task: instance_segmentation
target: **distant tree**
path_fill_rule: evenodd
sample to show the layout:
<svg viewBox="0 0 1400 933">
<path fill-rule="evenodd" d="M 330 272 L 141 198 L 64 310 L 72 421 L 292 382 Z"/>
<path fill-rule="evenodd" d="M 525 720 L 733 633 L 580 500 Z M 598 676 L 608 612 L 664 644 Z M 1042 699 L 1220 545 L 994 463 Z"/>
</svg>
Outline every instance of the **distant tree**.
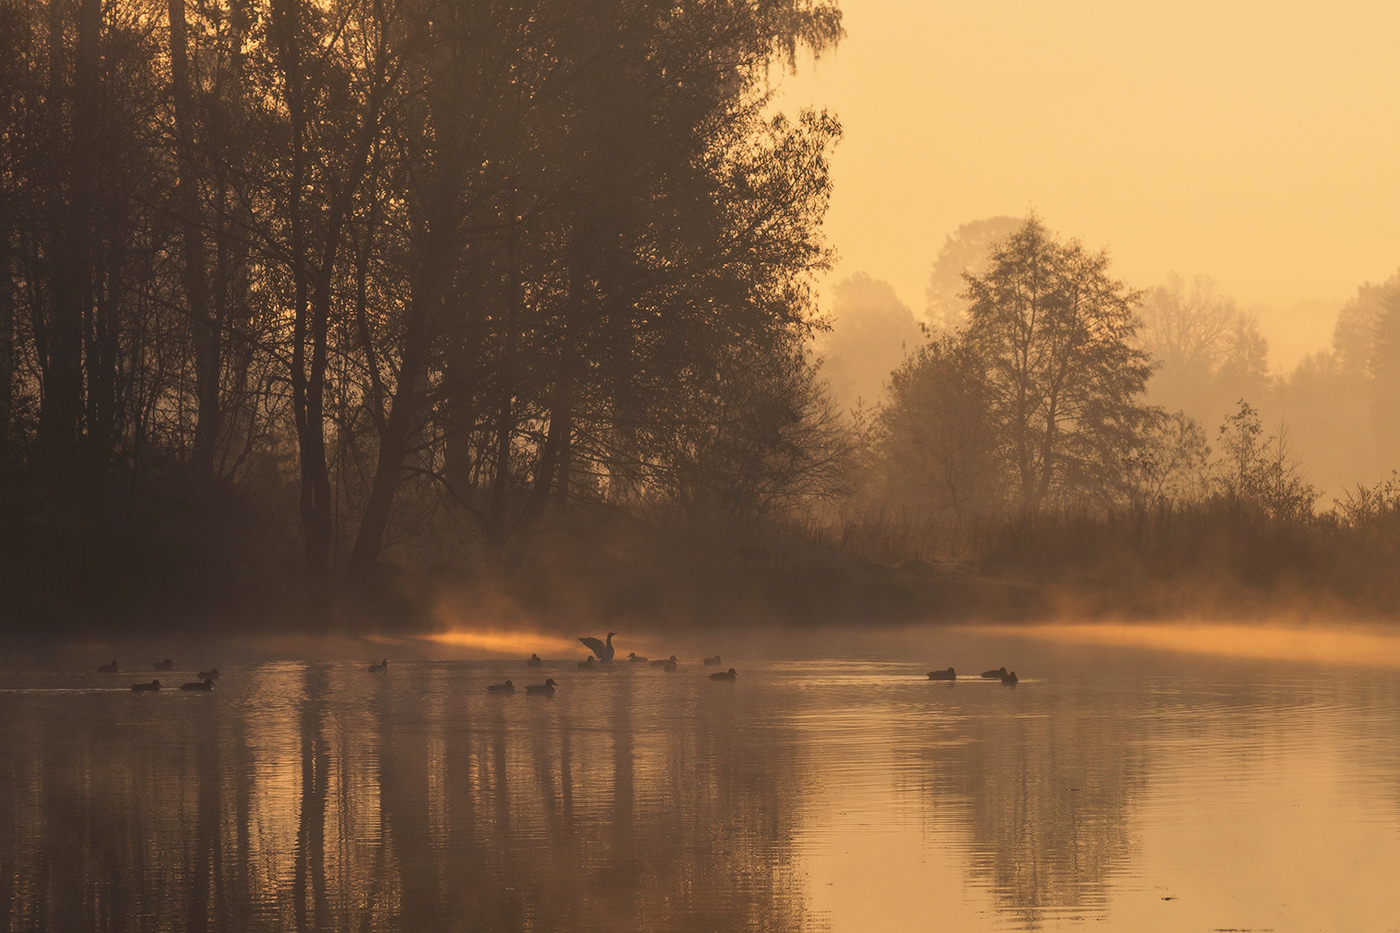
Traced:
<svg viewBox="0 0 1400 933">
<path fill-rule="evenodd" d="M 1069 500 L 1122 483 L 1117 468 L 1129 452 L 1139 447 L 1153 411 L 1140 400 L 1153 367 L 1147 354 L 1133 345 L 1139 321 L 1134 312 L 1142 294 L 1109 276 L 1107 252 L 1089 253 L 1076 241 L 1060 242 L 1050 235 L 1038 218 L 1032 217 L 995 249 L 987 272 L 966 275 L 969 322 L 965 338 L 984 369 L 988 409 L 1015 502 L 1031 510 L 1052 497 Z"/>
<path fill-rule="evenodd" d="M 963 273 L 982 274 L 990 262 L 994 246 L 1021 227 L 1023 219 L 1006 216 L 999 216 L 964 223 L 946 238 L 933 264 L 926 289 L 926 316 L 931 325 L 947 332 L 955 331 L 966 323 L 966 303 L 963 297 L 965 286 Z"/>
<path fill-rule="evenodd" d="M 1142 306 L 1139 344 L 1159 365 L 1148 385 L 1151 400 L 1170 409 L 1181 409 L 1197 419 L 1212 422 L 1223 415 L 1238 397 L 1262 395 L 1268 386 L 1267 345 L 1254 316 L 1240 311 L 1231 297 L 1220 295 L 1213 280 L 1200 274 L 1188 284 L 1182 276 L 1172 272 L 1164 284 L 1147 292 Z"/>
<path fill-rule="evenodd" d="M 1278 521 L 1300 521 L 1311 517 L 1319 493 L 1306 478 L 1289 442 L 1287 427 L 1281 422 L 1278 433 L 1265 437 L 1258 412 L 1247 402 L 1240 399 L 1237 411 L 1226 418 L 1219 429 L 1219 458 L 1214 464 L 1214 477 L 1220 493 L 1227 499 L 1259 508 Z"/>
<path fill-rule="evenodd" d="M 818 337 L 816 351 L 823 360 L 836 400 L 850 410 L 860 401 L 871 406 L 879 401 L 891 371 L 926 339 L 911 310 L 898 297 L 890 284 L 860 271 L 839 283 L 833 289 L 831 329 Z"/>
<path fill-rule="evenodd" d="M 967 344 L 947 334 L 933 338 L 892 373 L 888 398 L 874 413 L 870 439 L 879 474 L 880 493 L 891 500 L 913 503 L 930 510 L 951 512 L 959 519 L 993 510 L 1000 505 L 1002 485 L 991 422 L 983 366 Z"/>
<path fill-rule="evenodd" d="M 1128 501 L 1139 506 L 1182 503 L 1201 500 L 1207 491 L 1208 466 L 1211 450 L 1206 441 L 1205 432 L 1198 423 L 1183 412 L 1162 413 L 1151 419 L 1140 447 L 1132 452 L 1124 465 Z"/>
</svg>

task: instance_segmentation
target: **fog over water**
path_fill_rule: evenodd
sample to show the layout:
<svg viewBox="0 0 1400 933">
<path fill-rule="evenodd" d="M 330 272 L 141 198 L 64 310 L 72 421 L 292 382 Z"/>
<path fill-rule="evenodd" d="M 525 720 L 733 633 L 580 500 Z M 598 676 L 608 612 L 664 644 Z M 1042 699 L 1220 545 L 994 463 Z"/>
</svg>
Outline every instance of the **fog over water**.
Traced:
<svg viewBox="0 0 1400 933">
<path fill-rule="evenodd" d="M 1066 929 L 1103 920 L 1116 929 L 1387 929 L 1396 908 L 1389 876 L 1400 857 L 1400 760 L 1391 741 L 1400 723 L 1400 692 L 1389 669 L 1323 662 L 1085 645 L 1083 632 L 1064 626 L 1021 633 L 930 630 L 856 637 L 830 630 L 763 646 L 730 636 L 738 682 L 716 684 L 690 655 L 677 673 L 617 662 L 609 673 L 579 672 L 574 655 L 531 672 L 521 661 L 391 660 L 387 674 L 368 674 L 362 662 L 272 661 L 228 666 L 214 692 L 133 694 L 126 685 L 144 674 L 104 675 L 54 668 L 0 674 L 0 737 L 11 752 L 0 775 L 0 819 L 15 830 L 0 837 L 0 929 L 694 929 L 928 929 Z M 551 676 L 561 684 L 555 698 L 489 695 L 484 687 L 510 677 L 518 687 Z M 985 665 L 1017 668 L 1016 687 L 977 676 Z M 926 670 L 956 665 L 958 682 L 930 682 Z M 842 660 L 792 660 L 824 646 Z"/>
</svg>

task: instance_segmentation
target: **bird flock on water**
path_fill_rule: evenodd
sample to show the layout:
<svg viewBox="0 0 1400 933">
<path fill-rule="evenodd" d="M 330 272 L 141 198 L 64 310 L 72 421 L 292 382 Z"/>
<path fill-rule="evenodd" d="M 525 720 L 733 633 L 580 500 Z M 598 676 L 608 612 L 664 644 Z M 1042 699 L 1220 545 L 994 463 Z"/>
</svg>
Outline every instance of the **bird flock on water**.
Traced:
<svg viewBox="0 0 1400 933">
<path fill-rule="evenodd" d="M 581 636 L 578 640 L 592 652 L 585 660 L 577 663 L 580 671 L 594 672 L 611 670 L 617 654 L 612 640 L 619 632 L 608 632 L 604 641 L 592 636 Z M 675 654 L 665 658 L 652 659 L 629 652 L 621 662 L 630 667 L 649 667 L 673 674 L 680 670 L 681 663 Z M 178 690 L 190 692 L 211 692 L 222 675 L 216 666 L 206 671 L 199 671 L 195 680 L 179 684 Z M 1014 686 L 1019 682 L 1018 674 L 1003 667 L 983 671 L 978 679 L 999 681 L 1003 685 Z M 525 685 L 524 692 L 530 696 L 554 697 L 559 685 L 551 676 L 542 683 Z M 158 692 L 166 688 L 158 679 L 130 684 L 130 691 L 138 693 Z M 736 683 L 739 672 L 733 667 L 708 674 L 710 681 L 721 683 Z M 501 683 L 488 685 L 487 693 L 501 695 L 515 694 L 516 688 L 511 678 Z M 929 681 L 957 681 L 958 677 L 954 668 L 928 671 Z M 385 658 L 369 665 L 366 671 L 376 674 L 388 673 L 389 661 Z M 172 672 L 176 666 L 170 657 L 151 665 L 155 672 Z M 122 672 L 114 660 L 95 669 L 100 674 L 117 674 Z M 527 668 L 542 668 L 546 662 L 533 652 L 525 664 Z M 704 667 L 723 667 L 722 660 L 718 654 L 703 658 Z"/>
</svg>

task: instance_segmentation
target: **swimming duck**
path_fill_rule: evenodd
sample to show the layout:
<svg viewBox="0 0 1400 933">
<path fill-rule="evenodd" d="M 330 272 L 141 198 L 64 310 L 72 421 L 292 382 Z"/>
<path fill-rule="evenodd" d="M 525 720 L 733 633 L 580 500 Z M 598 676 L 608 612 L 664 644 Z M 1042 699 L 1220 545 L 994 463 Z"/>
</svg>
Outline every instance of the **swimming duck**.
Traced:
<svg viewBox="0 0 1400 933">
<path fill-rule="evenodd" d="M 509 679 L 502 683 L 487 686 L 488 692 L 501 694 L 514 693 L 515 689 L 511 680 Z"/>
<path fill-rule="evenodd" d="M 956 680 L 956 676 L 954 668 L 950 666 L 948 669 L 931 671 L 927 674 L 930 680 L 945 680 L 949 681 Z"/>
<path fill-rule="evenodd" d="M 1001 683 L 1014 686 L 1018 683 L 1018 679 L 1016 673 L 1013 671 L 1001 677 Z"/>
<path fill-rule="evenodd" d="M 657 659 L 650 661 L 651 666 L 660 667 L 664 667 L 669 664 L 678 663 L 676 656 L 673 655 L 668 658 Z"/>
<path fill-rule="evenodd" d="M 211 668 L 209 671 L 198 672 L 197 676 L 202 680 L 205 679 L 210 679 L 216 681 L 222 676 L 217 668 Z"/>
<path fill-rule="evenodd" d="M 732 667 L 725 672 L 719 672 L 708 675 L 712 681 L 723 682 L 735 682 L 737 679 L 737 671 Z"/>
<path fill-rule="evenodd" d="M 148 683 L 140 683 L 132 684 L 130 689 L 135 692 L 159 691 L 161 687 L 159 680 L 153 680 Z"/>
<path fill-rule="evenodd" d="M 536 654 L 532 653 L 532 654 L 526 663 L 527 667 L 534 668 L 542 667 L 542 659 Z"/>
<path fill-rule="evenodd" d="M 649 659 L 645 657 L 636 655 L 634 652 L 628 654 L 628 660 L 630 663 L 639 664 L 649 663 Z"/>
<path fill-rule="evenodd" d="M 387 659 L 382 659 L 381 662 L 373 663 L 367 668 L 368 672 L 377 673 L 387 672 Z"/>
<path fill-rule="evenodd" d="M 152 669 L 159 671 L 172 671 L 174 667 L 173 659 L 167 658 L 154 664 Z"/>
<path fill-rule="evenodd" d="M 675 656 L 673 654 L 671 657 L 662 662 L 661 661 L 662 670 L 668 673 L 676 673 L 678 669 L 678 662 Z"/>
<path fill-rule="evenodd" d="M 706 666 L 720 666 L 722 662 L 719 654 L 711 657 L 707 657 L 703 659 L 703 664 Z"/>
<path fill-rule="evenodd" d="M 617 633 L 609 631 L 606 643 L 590 636 L 579 637 L 579 641 L 587 646 L 596 654 L 599 661 L 610 662 L 614 659 L 615 653 L 611 640 Z"/>
<path fill-rule="evenodd" d="M 180 688 L 183 691 L 200 691 L 207 692 L 212 690 L 214 685 L 211 679 L 207 678 L 202 681 L 182 684 Z"/>
<path fill-rule="evenodd" d="M 982 678 L 997 679 L 1007 676 L 1007 670 L 1004 666 L 996 670 L 992 670 L 984 671 L 981 675 Z"/>
<path fill-rule="evenodd" d="M 552 697 L 555 693 L 556 684 L 551 677 L 543 684 L 531 685 L 527 685 L 526 690 L 527 695 L 540 695 Z"/>
<path fill-rule="evenodd" d="M 98 673 L 118 673 L 118 668 L 117 663 L 114 659 L 110 664 L 101 665 L 96 669 Z"/>
<path fill-rule="evenodd" d="M 599 665 L 596 664 L 593 656 L 589 656 L 585 661 L 578 662 L 578 668 L 581 670 L 593 671 L 599 669 Z"/>
</svg>

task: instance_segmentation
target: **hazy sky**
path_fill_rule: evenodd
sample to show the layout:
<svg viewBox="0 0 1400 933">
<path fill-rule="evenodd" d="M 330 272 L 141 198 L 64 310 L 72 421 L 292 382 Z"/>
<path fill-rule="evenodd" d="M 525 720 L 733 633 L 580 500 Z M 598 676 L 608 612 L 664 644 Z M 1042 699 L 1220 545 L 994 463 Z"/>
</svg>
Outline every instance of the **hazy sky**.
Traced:
<svg viewBox="0 0 1400 933">
<path fill-rule="evenodd" d="M 1338 307 L 1363 281 L 1384 279 L 1400 265 L 1400 3 L 1197 0 L 957 0 L 841 0 L 848 37 L 837 51 L 781 83 L 783 109 L 814 103 L 837 112 L 846 130 L 835 158 L 836 187 L 827 233 L 842 256 L 836 279 L 861 270 L 891 282 L 905 303 L 922 313 L 926 278 L 943 239 L 964 221 L 1035 209 L 1052 229 L 1110 249 L 1118 274 L 1138 287 L 1158 284 L 1168 271 L 1209 274 L 1245 307 L 1257 305 L 1280 364 L 1326 343 Z"/>
</svg>

